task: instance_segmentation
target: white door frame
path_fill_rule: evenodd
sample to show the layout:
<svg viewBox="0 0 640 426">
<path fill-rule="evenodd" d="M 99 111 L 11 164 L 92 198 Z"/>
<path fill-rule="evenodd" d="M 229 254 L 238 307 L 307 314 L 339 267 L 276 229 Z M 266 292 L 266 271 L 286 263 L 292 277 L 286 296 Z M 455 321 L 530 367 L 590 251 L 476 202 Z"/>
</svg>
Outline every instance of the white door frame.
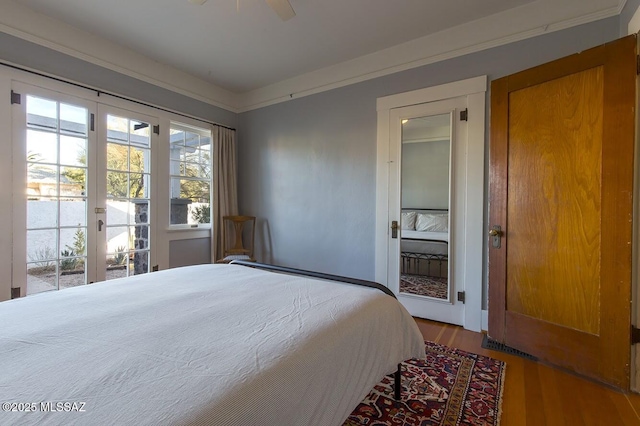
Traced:
<svg viewBox="0 0 640 426">
<path fill-rule="evenodd" d="M 463 193 L 465 209 L 462 213 L 464 226 L 462 232 L 458 232 L 455 244 L 463 248 L 465 269 L 461 278 L 465 281 L 466 301 L 464 307 L 464 328 L 475 331 L 481 331 L 482 323 L 482 292 L 484 228 L 484 157 L 485 135 L 485 101 L 487 86 L 487 75 L 474 78 L 399 94 L 377 98 L 378 123 L 377 140 L 377 165 L 376 188 L 375 277 L 376 281 L 388 287 L 390 220 L 398 220 L 389 218 L 389 193 L 391 126 L 392 109 L 466 96 L 469 111 L 468 120 L 468 137 L 465 170 L 465 178 L 460 187 Z"/>
</svg>

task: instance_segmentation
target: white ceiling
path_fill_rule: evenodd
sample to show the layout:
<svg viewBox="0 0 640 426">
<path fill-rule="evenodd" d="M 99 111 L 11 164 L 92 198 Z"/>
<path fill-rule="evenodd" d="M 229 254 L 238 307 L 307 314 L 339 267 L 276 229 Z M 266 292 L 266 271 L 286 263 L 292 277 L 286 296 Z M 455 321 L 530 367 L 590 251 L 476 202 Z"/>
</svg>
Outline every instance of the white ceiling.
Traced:
<svg viewBox="0 0 640 426">
<path fill-rule="evenodd" d="M 290 0 L 297 16 L 283 23 L 263 0 L 239 0 L 239 8 L 236 0 L 210 0 L 201 6 L 181 0 L 1 0 L 0 30 L 46 45 L 137 77 L 144 76 L 148 80 L 234 110 L 240 110 L 275 102 L 289 94 L 305 94 L 404 69 L 609 16 L 620 12 L 627 0 Z"/>
</svg>

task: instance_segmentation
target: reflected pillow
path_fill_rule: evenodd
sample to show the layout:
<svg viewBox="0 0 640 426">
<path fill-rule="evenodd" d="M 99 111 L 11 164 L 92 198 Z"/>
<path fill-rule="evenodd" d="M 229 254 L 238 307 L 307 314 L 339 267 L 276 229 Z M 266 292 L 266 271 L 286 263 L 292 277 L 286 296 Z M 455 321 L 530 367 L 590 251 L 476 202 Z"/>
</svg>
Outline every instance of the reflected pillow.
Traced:
<svg viewBox="0 0 640 426">
<path fill-rule="evenodd" d="M 417 214 L 414 210 L 409 212 L 403 212 L 401 218 L 401 229 L 406 230 L 415 230 L 415 226 Z"/>
<path fill-rule="evenodd" d="M 441 232 L 448 232 L 448 214 L 439 214 L 421 213 L 417 215 L 415 226 L 416 231 Z"/>
</svg>

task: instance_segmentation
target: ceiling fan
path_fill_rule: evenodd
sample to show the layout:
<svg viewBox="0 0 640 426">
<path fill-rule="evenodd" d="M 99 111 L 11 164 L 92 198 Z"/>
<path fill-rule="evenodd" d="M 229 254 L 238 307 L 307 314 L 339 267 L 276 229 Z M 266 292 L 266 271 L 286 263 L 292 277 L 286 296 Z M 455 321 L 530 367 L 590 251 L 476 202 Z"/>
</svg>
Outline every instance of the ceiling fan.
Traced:
<svg viewBox="0 0 640 426">
<path fill-rule="evenodd" d="M 276 13 L 283 21 L 287 21 L 296 15 L 289 1 L 290 0 L 265 0 L 266 2 Z M 189 0 L 191 3 L 201 5 L 203 4 L 208 0 Z"/>
</svg>

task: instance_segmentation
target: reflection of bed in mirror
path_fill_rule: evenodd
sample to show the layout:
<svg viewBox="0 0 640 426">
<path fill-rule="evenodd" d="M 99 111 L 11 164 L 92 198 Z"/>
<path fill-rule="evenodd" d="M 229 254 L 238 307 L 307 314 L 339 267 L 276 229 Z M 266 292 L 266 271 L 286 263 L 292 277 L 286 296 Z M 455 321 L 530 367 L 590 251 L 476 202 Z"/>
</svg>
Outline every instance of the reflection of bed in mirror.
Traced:
<svg viewBox="0 0 640 426">
<path fill-rule="evenodd" d="M 401 273 L 400 292 L 409 293 L 444 299 L 448 299 L 448 276 L 449 212 L 445 209 L 425 209 L 403 208 L 401 224 Z"/>
</svg>

